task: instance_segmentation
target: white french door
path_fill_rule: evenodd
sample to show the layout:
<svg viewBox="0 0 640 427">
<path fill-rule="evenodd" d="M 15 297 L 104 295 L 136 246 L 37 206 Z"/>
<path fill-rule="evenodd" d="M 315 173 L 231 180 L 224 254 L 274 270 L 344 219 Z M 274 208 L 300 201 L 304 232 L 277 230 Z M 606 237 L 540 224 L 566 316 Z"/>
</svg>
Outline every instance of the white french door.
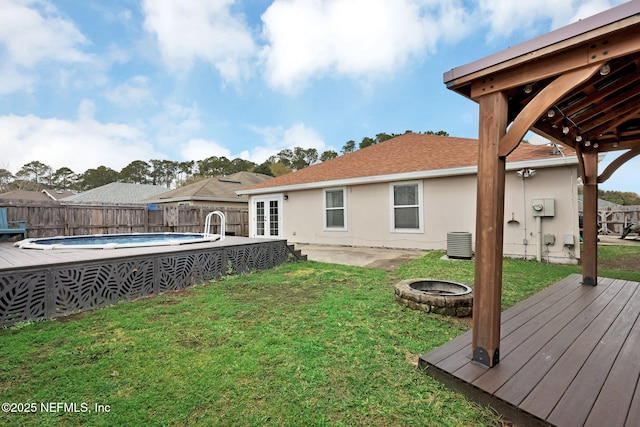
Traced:
<svg viewBox="0 0 640 427">
<path fill-rule="evenodd" d="M 270 237 L 277 238 L 282 237 L 281 228 L 281 214 L 280 209 L 281 197 L 270 197 L 268 198 L 256 198 L 253 202 L 253 213 L 254 231 L 255 237 Z"/>
</svg>

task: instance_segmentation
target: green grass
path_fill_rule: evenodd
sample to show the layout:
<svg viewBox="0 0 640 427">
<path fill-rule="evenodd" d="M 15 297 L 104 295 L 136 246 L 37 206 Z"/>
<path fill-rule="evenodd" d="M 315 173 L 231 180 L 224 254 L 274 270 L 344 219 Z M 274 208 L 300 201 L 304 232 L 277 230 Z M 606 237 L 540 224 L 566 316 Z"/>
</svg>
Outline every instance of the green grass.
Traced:
<svg viewBox="0 0 640 427">
<path fill-rule="evenodd" d="M 0 425 L 31 426 L 135 426 L 251 425 L 295 426 L 349 425 L 398 426 L 501 426 L 501 417 L 446 388 L 415 368 L 418 356 L 443 344 L 468 328 L 468 323 L 405 309 L 393 301 L 393 282 L 407 277 L 431 277 L 473 283 L 473 263 L 441 261 L 442 253 L 431 253 L 392 272 L 311 262 L 287 264 L 269 271 L 237 276 L 178 292 L 126 303 L 57 320 L 22 324 L 0 331 L 0 387 L 3 402 L 37 403 L 37 414 L 0 413 Z M 510 305 L 580 269 L 575 266 L 559 266 L 507 259 L 504 266 L 504 306 Z M 42 412 L 39 402 L 48 402 L 87 403 L 91 412 Z M 640 253 L 632 247 L 611 257 L 614 261 L 629 256 L 636 260 Z M 617 268 L 611 276 L 627 275 L 640 282 L 640 272 Z M 109 412 L 93 413 L 94 404 L 109 405 Z"/>
</svg>

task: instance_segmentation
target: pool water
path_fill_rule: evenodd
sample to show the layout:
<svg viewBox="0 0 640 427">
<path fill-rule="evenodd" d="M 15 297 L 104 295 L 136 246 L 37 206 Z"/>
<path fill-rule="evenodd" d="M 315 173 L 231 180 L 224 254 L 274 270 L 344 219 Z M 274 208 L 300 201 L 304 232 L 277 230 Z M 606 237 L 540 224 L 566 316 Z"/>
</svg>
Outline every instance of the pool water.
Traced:
<svg viewBox="0 0 640 427">
<path fill-rule="evenodd" d="M 63 236 L 47 238 L 37 238 L 21 240 L 15 245 L 23 249 L 59 249 L 63 248 L 86 249 L 114 249 L 123 248 L 156 246 L 177 245 L 215 241 L 220 239 L 220 235 L 207 235 L 196 233 L 129 233 L 125 234 L 86 235 L 72 236 Z"/>
</svg>

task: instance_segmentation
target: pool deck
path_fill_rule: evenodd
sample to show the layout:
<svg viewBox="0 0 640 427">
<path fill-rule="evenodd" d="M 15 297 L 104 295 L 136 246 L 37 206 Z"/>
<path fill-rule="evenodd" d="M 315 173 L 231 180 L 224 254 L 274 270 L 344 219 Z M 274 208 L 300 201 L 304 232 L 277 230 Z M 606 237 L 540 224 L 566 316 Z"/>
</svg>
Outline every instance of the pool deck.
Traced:
<svg viewBox="0 0 640 427">
<path fill-rule="evenodd" d="M 637 355 L 640 344 L 640 283 L 630 281 L 599 278 L 597 287 L 581 285 L 581 275 L 574 274 L 525 300 L 502 313 L 501 330 L 500 362 L 495 368 L 487 369 L 471 361 L 471 330 L 420 358 L 419 365 L 426 373 L 479 402 L 493 407 L 518 426 L 551 425 L 560 427 L 583 426 L 632 427 L 640 424 L 640 360 Z"/>
<path fill-rule="evenodd" d="M 136 256 L 175 253 L 205 249 L 262 243 L 269 240 L 265 239 L 231 236 L 227 236 L 225 239 L 212 242 L 165 246 L 131 248 L 109 249 L 76 249 L 72 248 L 66 249 L 43 250 L 35 249 L 22 249 L 15 247 L 13 242 L 0 242 L 0 271 L 44 266 L 60 265 L 102 260 L 126 258 Z"/>
</svg>

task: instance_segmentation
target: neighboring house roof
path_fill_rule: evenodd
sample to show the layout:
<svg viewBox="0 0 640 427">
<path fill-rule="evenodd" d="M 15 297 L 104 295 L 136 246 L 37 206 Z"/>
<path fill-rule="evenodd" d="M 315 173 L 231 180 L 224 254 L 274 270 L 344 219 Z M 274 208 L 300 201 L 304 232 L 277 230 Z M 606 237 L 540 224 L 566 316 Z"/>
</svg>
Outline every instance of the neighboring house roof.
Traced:
<svg viewBox="0 0 640 427">
<path fill-rule="evenodd" d="M 273 177 L 263 174 L 248 172 L 239 172 L 234 174 L 209 178 L 172 190 L 146 200 L 146 202 L 153 203 L 163 203 L 193 201 L 191 202 L 206 201 L 247 202 L 247 197 L 239 197 L 235 192 L 243 188 L 273 179 Z"/>
<path fill-rule="evenodd" d="M 15 190 L 0 194 L 0 200 L 11 200 L 34 201 L 51 201 L 52 199 L 48 196 L 42 192 L 38 191 Z"/>
<path fill-rule="evenodd" d="M 61 199 L 60 201 L 66 203 L 111 203 L 134 204 L 146 204 L 146 198 L 166 192 L 167 188 L 152 185 L 112 182 L 112 183 Z"/>
<path fill-rule="evenodd" d="M 598 209 L 602 210 L 607 209 L 618 208 L 623 205 L 621 205 L 601 199 L 598 199 Z M 578 198 L 578 205 L 579 211 L 583 212 L 583 195 L 579 193 Z"/>
<path fill-rule="evenodd" d="M 74 192 L 67 190 L 58 190 L 44 189 L 40 191 L 15 190 L 0 194 L 0 199 L 9 200 L 17 200 L 40 201 L 56 201 L 62 198 L 70 196 L 74 194 Z"/>
<path fill-rule="evenodd" d="M 43 189 L 42 192 L 44 194 L 49 198 L 55 200 L 60 200 L 60 199 L 74 195 L 76 192 L 69 190 L 61 190 Z"/>
<path fill-rule="evenodd" d="M 256 194 L 263 193 L 265 189 L 276 191 L 311 188 L 321 185 L 350 185 L 404 179 L 414 179 L 443 176 L 471 174 L 477 174 L 478 140 L 473 139 L 412 133 L 408 133 L 385 141 L 279 177 L 244 189 L 239 193 L 246 194 Z M 577 164 L 577 159 L 572 151 L 558 154 L 550 145 L 534 145 L 522 143 L 508 157 L 508 169 L 518 169 L 524 167 L 546 167 L 567 164 Z"/>
</svg>

